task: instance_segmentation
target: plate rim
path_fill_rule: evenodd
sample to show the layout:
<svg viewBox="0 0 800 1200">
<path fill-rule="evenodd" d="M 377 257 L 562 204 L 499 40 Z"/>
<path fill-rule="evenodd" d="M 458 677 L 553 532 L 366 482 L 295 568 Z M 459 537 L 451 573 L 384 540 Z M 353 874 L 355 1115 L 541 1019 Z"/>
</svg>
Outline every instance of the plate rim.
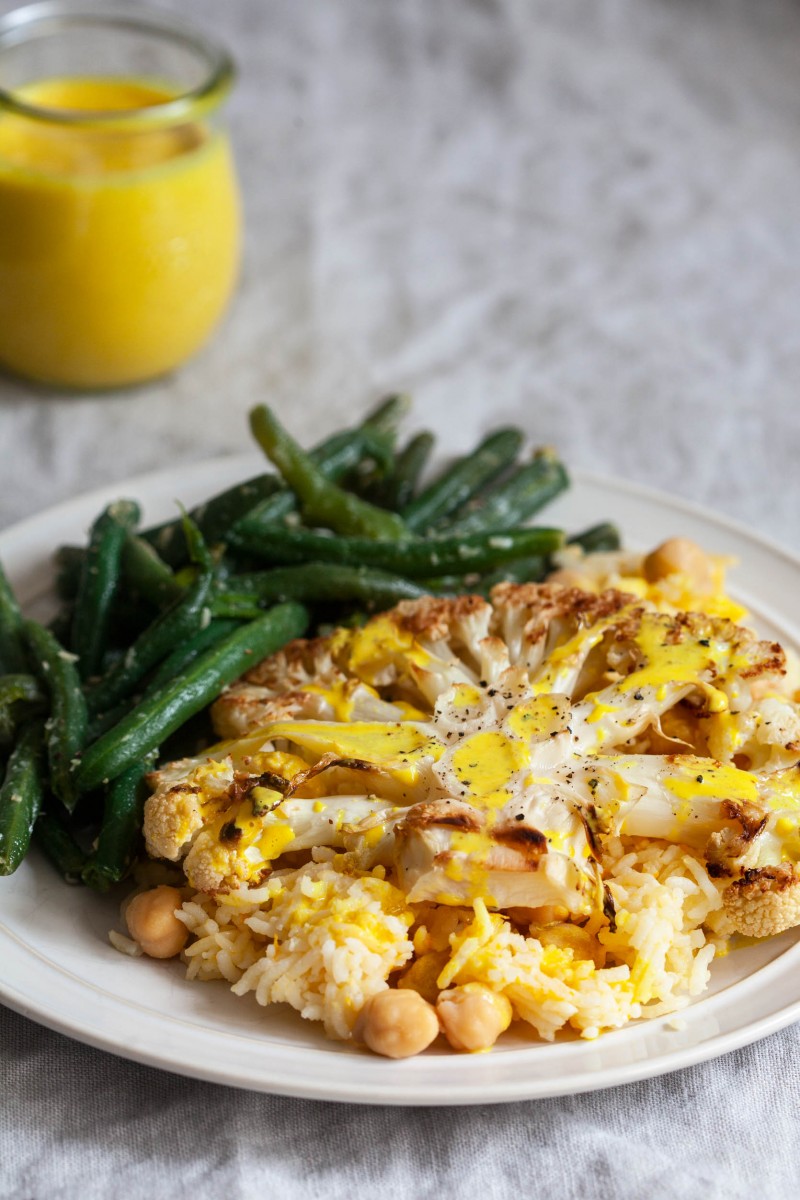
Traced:
<svg viewBox="0 0 800 1200">
<path fill-rule="evenodd" d="M 366 1104 L 463 1106 L 480 1103 L 503 1103 L 581 1093 L 642 1080 L 701 1063 L 765 1037 L 800 1018 L 800 982 L 794 999 L 740 1027 L 711 1035 L 687 1046 L 596 1071 L 589 1069 L 559 1078 L 531 1076 L 504 1080 L 495 1089 L 483 1079 L 471 1084 L 446 1078 L 438 1092 L 421 1094 L 412 1068 L 396 1063 L 377 1060 L 394 1079 L 382 1084 L 379 1075 L 366 1093 L 360 1081 L 351 1082 L 341 1071 L 334 1087 L 329 1078 L 292 1080 L 284 1075 L 265 1075 L 261 1064 L 258 1079 L 250 1073 L 185 1059 L 178 1048 L 170 1054 L 162 1040 L 159 1046 L 126 1044 L 122 1028 L 106 1032 L 94 1029 L 77 1016 L 67 1017 L 45 1000 L 36 1000 L 18 989 L 7 975 L 0 979 L 0 1002 L 27 1018 L 88 1045 L 123 1058 L 207 1081 L 300 1098 Z M 0 558 L 30 538 L 38 542 L 48 521 L 83 523 L 87 514 L 124 490 L 133 493 L 190 486 L 210 470 L 230 474 L 232 484 L 252 468 L 268 465 L 253 452 L 220 456 L 144 473 L 67 498 L 0 531 Z M 718 528 L 800 572 L 800 555 L 737 519 L 718 513 L 705 505 L 641 483 L 576 468 L 570 472 L 575 483 L 610 490 L 630 500 L 640 499 L 676 513 L 683 513 Z M 732 986 L 755 980 L 772 966 L 778 974 L 792 970 L 785 962 L 789 949 Z M 229 1035 L 182 1022 L 192 1036 L 223 1040 Z M 440 1060 L 460 1064 L 451 1074 L 461 1075 L 475 1060 L 473 1055 Z M 11 934 L 19 942 L 18 953 L 39 956 L 50 968 L 63 969 Z M 315 1054 L 317 1050 L 287 1045 L 283 1052 L 289 1056 Z M 690 1012 L 724 996 L 724 991 L 691 1004 Z M 107 993 L 113 1008 L 125 1009 L 129 999 Z M 87 978 L 75 977 L 80 985 L 98 990 Z M 601 1041 L 614 1037 L 619 1030 L 603 1035 Z M 796 619 L 778 610 L 788 623 Z M 336 1061 L 362 1061 L 337 1057 Z M 456 1095 L 449 1089 L 459 1087 Z"/>
</svg>

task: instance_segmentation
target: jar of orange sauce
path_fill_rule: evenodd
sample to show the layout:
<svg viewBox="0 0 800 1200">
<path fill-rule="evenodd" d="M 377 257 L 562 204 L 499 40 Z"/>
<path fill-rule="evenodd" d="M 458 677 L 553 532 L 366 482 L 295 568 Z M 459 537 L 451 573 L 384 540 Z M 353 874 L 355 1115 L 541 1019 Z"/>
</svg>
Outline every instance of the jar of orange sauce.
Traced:
<svg viewBox="0 0 800 1200">
<path fill-rule="evenodd" d="M 0 20 L 0 366 L 33 380 L 77 388 L 103 388 L 136 383 L 168 372 L 192 355 L 205 342 L 227 306 L 236 281 L 240 251 L 240 207 L 230 148 L 219 116 L 233 79 L 232 60 L 214 42 L 167 15 L 116 5 L 93 7 L 48 0 L 10 13 Z"/>
</svg>

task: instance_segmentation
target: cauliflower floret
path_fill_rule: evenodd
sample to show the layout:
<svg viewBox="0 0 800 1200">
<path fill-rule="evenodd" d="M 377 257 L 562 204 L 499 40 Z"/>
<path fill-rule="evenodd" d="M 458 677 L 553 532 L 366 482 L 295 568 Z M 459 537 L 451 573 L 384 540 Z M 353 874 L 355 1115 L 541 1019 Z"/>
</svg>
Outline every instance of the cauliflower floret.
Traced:
<svg viewBox="0 0 800 1200">
<path fill-rule="evenodd" d="M 800 877 L 794 864 L 783 863 L 779 865 L 748 870 L 741 879 L 730 884 L 723 893 L 724 908 L 734 930 L 744 935 L 757 938 L 772 936 L 800 924 Z"/>
<path fill-rule="evenodd" d="M 329 638 L 295 639 L 274 654 L 258 663 L 243 676 L 243 681 L 261 686 L 274 695 L 286 692 L 302 690 L 305 684 L 317 683 L 324 678 L 342 677 L 337 660 L 342 651 L 346 649 L 351 635 L 342 628 Z"/>
<path fill-rule="evenodd" d="M 511 663 L 521 665 L 531 672 L 537 671 L 556 646 L 566 642 L 581 630 L 595 626 L 630 606 L 632 598 L 617 591 L 606 591 L 598 595 L 572 587 L 532 583 L 520 585 L 505 583 L 494 587 L 491 596 L 494 612 L 493 631 L 505 642 Z"/>
<path fill-rule="evenodd" d="M 229 802 L 229 793 L 234 780 L 233 766 L 229 760 L 203 765 L 190 772 L 184 781 L 169 785 L 169 777 L 162 778 L 161 785 L 148 799 L 145 805 L 144 830 L 148 854 L 176 862 L 207 821 L 210 808 L 214 811 Z M 159 777 L 155 774 L 150 779 L 151 784 Z"/>
<path fill-rule="evenodd" d="M 392 805 L 375 797 L 349 796 L 326 797 L 321 799 L 284 799 L 276 795 L 273 809 L 256 817 L 251 806 L 228 810 L 217 822 L 197 835 L 183 864 L 188 881 L 197 890 L 210 893 L 227 892 L 241 885 L 258 886 L 276 859 L 288 851 L 295 852 L 322 846 L 344 848 L 348 832 L 359 829 L 362 823 L 386 814 Z"/>
<path fill-rule="evenodd" d="M 239 682 L 226 689 L 212 706 L 211 713 L 214 729 L 223 738 L 239 738 L 253 729 L 272 721 L 297 717 L 311 717 L 316 715 L 315 706 L 305 692 L 290 692 L 276 696 L 267 689 L 247 682 Z"/>
<path fill-rule="evenodd" d="M 734 714 L 727 714 L 723 720 L 707 720 L 706 725 L 709 752 L 722 761 L 745 761 L 753 771 L 773 771 L 793 765 L 800 757 L 800 713 L 794 704 L 779 696 L 767 695 Z"/>
</svg>

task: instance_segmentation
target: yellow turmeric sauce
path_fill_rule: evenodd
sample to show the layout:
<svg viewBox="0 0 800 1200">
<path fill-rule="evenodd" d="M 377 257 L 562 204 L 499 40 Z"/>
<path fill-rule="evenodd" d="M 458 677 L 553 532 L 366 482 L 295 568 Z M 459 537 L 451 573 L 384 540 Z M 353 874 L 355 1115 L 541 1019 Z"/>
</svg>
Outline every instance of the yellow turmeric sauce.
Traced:
<svg viewBox="0 0 800 1200">
<path fill-rule="evenodd" d="M 237 275 L 240 234 L 239 201 L 229 148 L 224 134 L 189 118 L 181 125 L 157 125 L 137 114 L 176 98 L 165 85 L 131 79 L 77 77 L 45 80 L 21 88 L 14 94 L 19 101 L 43 111 L 39 120 L 13 111 L 0 116 L 0 362 L 15 372 L 43 382 L 80 387 L 103 387 L 134 383 L 169 371 L 195 352 L 206 339 L 228 303 Z M 111 121 L 66 123 L 64 114 L 131 114 L 117 129 Z"/>
</svg>

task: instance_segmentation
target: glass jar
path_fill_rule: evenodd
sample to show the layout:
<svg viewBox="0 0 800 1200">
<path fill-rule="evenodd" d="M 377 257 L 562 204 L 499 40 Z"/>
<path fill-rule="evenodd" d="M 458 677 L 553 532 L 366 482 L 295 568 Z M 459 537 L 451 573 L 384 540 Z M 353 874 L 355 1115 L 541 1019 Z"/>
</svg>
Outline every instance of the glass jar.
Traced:
<svg viewBox="0 0 800 1200">
<path fill-rule="evenodd" d="M 50 384 L 91 389 L 133 384 L 172 370 L 199 349 L 225 310 L 236 282 L 240 252 L 240 208 L 232 157 L 219 114 L 233 80 L 233 64 L 225 51 L 178 20 L 132 7 L 94 7 L 50 0 L 14 11 L 0 21 L 0 363 L 15 373 Z"/>
</svg>

